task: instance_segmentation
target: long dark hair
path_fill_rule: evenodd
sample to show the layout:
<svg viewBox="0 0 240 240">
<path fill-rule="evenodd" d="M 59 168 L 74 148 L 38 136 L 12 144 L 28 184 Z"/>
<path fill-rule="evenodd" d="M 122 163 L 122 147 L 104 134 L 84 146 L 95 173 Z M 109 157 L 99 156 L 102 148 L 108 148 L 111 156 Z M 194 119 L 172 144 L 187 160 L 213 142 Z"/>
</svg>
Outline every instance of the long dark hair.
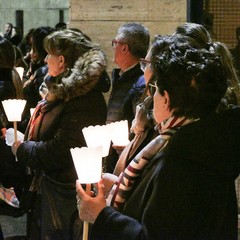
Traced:
<svg viewBox="0 0 240 240">
<path fill-rule="evenodd" d="M 45 37 L 54 31 L 55 31 L 55 29 L 48 26 L 41 26 L 43 27 L 39 27 L 34 30 L 32 36 L 32 44 L 33 52 L 36 54 L 37 58 L 37 62 L 43 62 L 47 54 L 47 53 L 43 46 L 43 42 Z"/>
<path fill-rule="evenodd" d="M 14 48 L 11 42 L 5 38 L 1 37 L 0 38 L 0 67 L 5 68 L 13 68 L 15 63 L 15 55 Z"/>
</svg>

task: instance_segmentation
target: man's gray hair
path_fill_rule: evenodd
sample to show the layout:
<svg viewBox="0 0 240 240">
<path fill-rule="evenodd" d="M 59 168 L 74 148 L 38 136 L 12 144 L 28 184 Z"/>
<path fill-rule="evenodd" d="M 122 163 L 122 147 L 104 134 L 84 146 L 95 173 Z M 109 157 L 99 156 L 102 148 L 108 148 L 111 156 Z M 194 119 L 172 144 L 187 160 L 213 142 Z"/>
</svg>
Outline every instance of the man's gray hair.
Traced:
<svg viewBox="0 0 240 240">
<path fill-rule="evenodd" d="M 149 47 L 150 35 L 148 30 L 146 27 L 139 23 L 126 23 L 119 28 L 118 33 L 119 40 L 120 40 L 128 45 L 131 53 L 136 57 L 139 58 L 144 58 L 146 55 Z"/>
</svg>

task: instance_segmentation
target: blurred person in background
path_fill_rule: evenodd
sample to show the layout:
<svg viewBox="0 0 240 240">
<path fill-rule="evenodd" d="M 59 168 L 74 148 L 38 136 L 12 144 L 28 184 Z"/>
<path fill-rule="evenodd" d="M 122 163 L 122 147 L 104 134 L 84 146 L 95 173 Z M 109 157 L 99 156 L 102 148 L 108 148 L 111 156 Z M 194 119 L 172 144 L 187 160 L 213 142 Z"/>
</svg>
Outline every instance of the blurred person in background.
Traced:
<svg viewBox="0 0 240 240">
<path fill-rule="evenodd" d="M 8 204 L 13 207 L 18 208 L 19 206 L 18 198 L 20 198 L 22 193 L 22 188 L 25 182 L 25 167 L 16 161 L 14 156 L 11 151 L 11 147 L 6 144 L 5 134 L 7 129 L 13 127 L 13 123 L 8 121 L 6 114 L 3 108 L 2 101 L 10 99 L 23 99 L 23 95 L 22 82 L 19 75 L 14 67 L 15 63 L 15 56 L 14 47 L 10 41 L 5 38 L 0 37 L 0 157 L 0 199 Z M 25 130 L 21 128 L 21 123 L 18 123 L 18 128 L 21 132 Z M 7 206 L 1 205 L 2 208 Z"/>
</svg>

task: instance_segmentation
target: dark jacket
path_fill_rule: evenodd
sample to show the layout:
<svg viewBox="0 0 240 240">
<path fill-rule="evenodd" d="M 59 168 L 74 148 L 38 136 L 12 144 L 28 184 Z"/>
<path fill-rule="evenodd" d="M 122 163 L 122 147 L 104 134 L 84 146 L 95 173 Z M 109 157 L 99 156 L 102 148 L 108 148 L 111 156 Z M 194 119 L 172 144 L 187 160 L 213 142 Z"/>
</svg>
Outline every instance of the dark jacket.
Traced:
<svg viewBox="0 0 240 240">
<path fill-rule="evenodd" d="M 129 129 L 135 116 L 136 111 L 136 107 L 139 102 L 145 87 L 145 80 L 141 69 L 139 63 L 137 65 L 125 72 L 120 75 L 120 69 L 114 69 L 112 73 L 112 91 L 109 100 L 108 104 L 107 119 L 107 123 L 109 123 L 124 120 L 128 120 Z M 114 148 L 110 147 L 109 154 L 106 161 L 106 171 L 110 173 L 114 171 L 115 166 L 119 156 Z"/>
<path fill-rule="evenodd" d="M 123 120 L 128 120 L 129 126 L 131 126 L 131 123 L 134 118 L 136 109 L 136 105 L 138 104 L 145 87 L 145 82 L 142 70 L 141 71 L 140 67 L 138 63 L 136 66 L 120 75 L 120 69 L 114 69 L 112 75 L 112 91 L 109 99 L 108 106 L 108 110 L 107 121 L 108 123 Z"/>
<path fill-rule="evenodd" d="M 32 62 L 31 61 L 30 66 L 30 67 L 26 75 L 27 80 L 24 80 L 23 89 L 24 98 L 27 102 L 23 113 L 26 117 L 25 116 L 25 121 L 22 122 L 22 125 L 26 128 L 31 116 L 30 113 L 30 109 L 36 107 L 38 103 L 42 99 L 39 93 L 39 89 L 44 80 L 44 79 L 47 74 L 48 70 L 48 66 L 43 62 L 36 63 Z"/>
<path fill-rule="evenodd" d="M 27 101 L 28 110 L 29 112 L 30 108 L 35 108 L 37 104 L 41 99 L 41 97 L 39 93 L 39 88 L 43 82 L 44 78 L 47 74 L 48 70 L 48 66 L 44 64 L 42 65 L 38 65 L 34 67 L 33 68 L 31 73 L 27 73 L 30 75 L 28 75 L 30 79 L 25 82 L 24 85 L 23 91 L 24 95 L 24 99 L 28 100 Z"/>
<path fill-rule="evenodd" d="M 92 235 L 91 239 L 139 240 L 143 239 L 154 240 L 158 239 L 177 240 L 186 240 L 190 239 L 205 240 L 237 240 L 237 206 L 235 188 L 234 182 L 240 171 L 240 153 L 239 149 L 240 141 L 240 109 L 235 109 L 211 116 L 207 119 L 198 121 L 187 125 L 181 128 L 170 140 L 164 152 L 158 153 L 151 161 L 143 173 L 134 191 L 128 200 L 122 214 L 108 207 L 102 210 L 92 228 Z"/>
<path fill-rule="evenodd" d="M 0 178 L 0 182 L 6 187 L 14 187 L 15 192 L 18 198 L 20 196 L 24 180 L 25 168 L 20 165 L 15 159 L 15 156 L 12 154 L 11 147 L 6 144 L 5 138 L 2 134 L 1 128 L 13 128 L 13 123 L 8 121 L 7 117 L 3 108 L 2 101 L 9 99 L 15 99 L 21 97 L 20 91 L 22 94 L 22 87 L 20 77 L 16 74 L 16 70 L 8 68 L 0 68 L 0 167 L 1 171 Z M 18 130 L 21 131 L 22 129 L 22 122 L 18 122 L 17 125 Z M 24 119 L 24 115 L 22 115 L 22 119 Z M 14 86 L 14 79 L 16 84 Z"/>
<path fill-rule="evenodd" d="M 16 97 L 16 91 L 13 83 L 12 76 L 12 69 L 4 68 L 0 68 L 0 157 L 0 167 L 1 171 L 0 178 L 0 182 L 4 184 L 6 187 L 6 179 L 9 179 L 10 172 L 12 172 L 12 164 L 14 157 L 9 146 L 6 145 L 5 138 L 2 134 L 1 128 L 13 127 L 11 126 L 13 125 L 9 123 L 2 104 L 2 101 L 9 99 L 15 99 Z"/>
<path fill-rule="evenodd" d="M 15 99 L 16 97 L 16 91 L 13 83 L 12 76 L 12 69 L 4 68 L 0 68 L 0 129 L 1 129 L 8 126 L 6 125 L 8 124 L 5 112 L 3 108 L 2 101 L 9 99 Z M 1 131 L 0 134 L 1 136 Z"/>
<path fill-rule="evenodd" d="M 16 96 L 16 90 L 15 90 L 12 78 L 12 69 L 8 68 L 0 68 L 0 101 L 2 101 L 8 99 L 15 98 Z"/>
</svg>

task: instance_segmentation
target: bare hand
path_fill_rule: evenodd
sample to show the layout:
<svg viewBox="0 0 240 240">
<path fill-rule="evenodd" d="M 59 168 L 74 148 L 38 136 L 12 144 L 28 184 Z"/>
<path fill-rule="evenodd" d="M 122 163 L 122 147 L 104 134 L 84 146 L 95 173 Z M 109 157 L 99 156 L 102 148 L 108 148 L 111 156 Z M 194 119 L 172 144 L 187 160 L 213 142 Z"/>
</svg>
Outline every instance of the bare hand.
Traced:
<svg viewBox="0 0 240 240">
<path fill-rule="evenodd" d="M 126 146 L 124 146 L 112 145 L 112 146 L 116 151 L 118 155 L 120 155 Z"/>
<path fill-rule="evenodd" d="M 6 136 L 6 131 L 7 129 L 6 128 L 2 128 L 1 131 L 2 133 L 1 135 L 4 139 Z"/>
<path fill-rule="evenodd" d="M 104 192 L 104 187 L 103 182 L 101 179 L 97 185 L 98 193 L 98 195 L 94 197 L 87 195 L 87 194 L 82 187 L 78 180 L 76 182 L 77 199 L 79 199 L 78 202 L 78 206 L 79 216 L 81 220 L 86 222 L 93 223 L 94 223 L 97 217 L 102 210 L 102 209 L 106 207 L 106 202 Z"/>
<path fill-rule="evenodd" d="M 113 174 L 109 173 L 106 173 L 102 174 L 103 183 L 105 187 L 104 189 L 105 197 L 107 197 L 112 187 L 115 182 L 118 182 L 119 178 L 119 177 Z"/>
<path fill-rule="evenodd" d="M 15 156 L 17 151 L 17 150 L 19 146 L 22 142 L 23 141 L 17 141 L 15 142 L 14 142 L 11 148 L 12 150 L 12 152 Z"/>
</svg>

